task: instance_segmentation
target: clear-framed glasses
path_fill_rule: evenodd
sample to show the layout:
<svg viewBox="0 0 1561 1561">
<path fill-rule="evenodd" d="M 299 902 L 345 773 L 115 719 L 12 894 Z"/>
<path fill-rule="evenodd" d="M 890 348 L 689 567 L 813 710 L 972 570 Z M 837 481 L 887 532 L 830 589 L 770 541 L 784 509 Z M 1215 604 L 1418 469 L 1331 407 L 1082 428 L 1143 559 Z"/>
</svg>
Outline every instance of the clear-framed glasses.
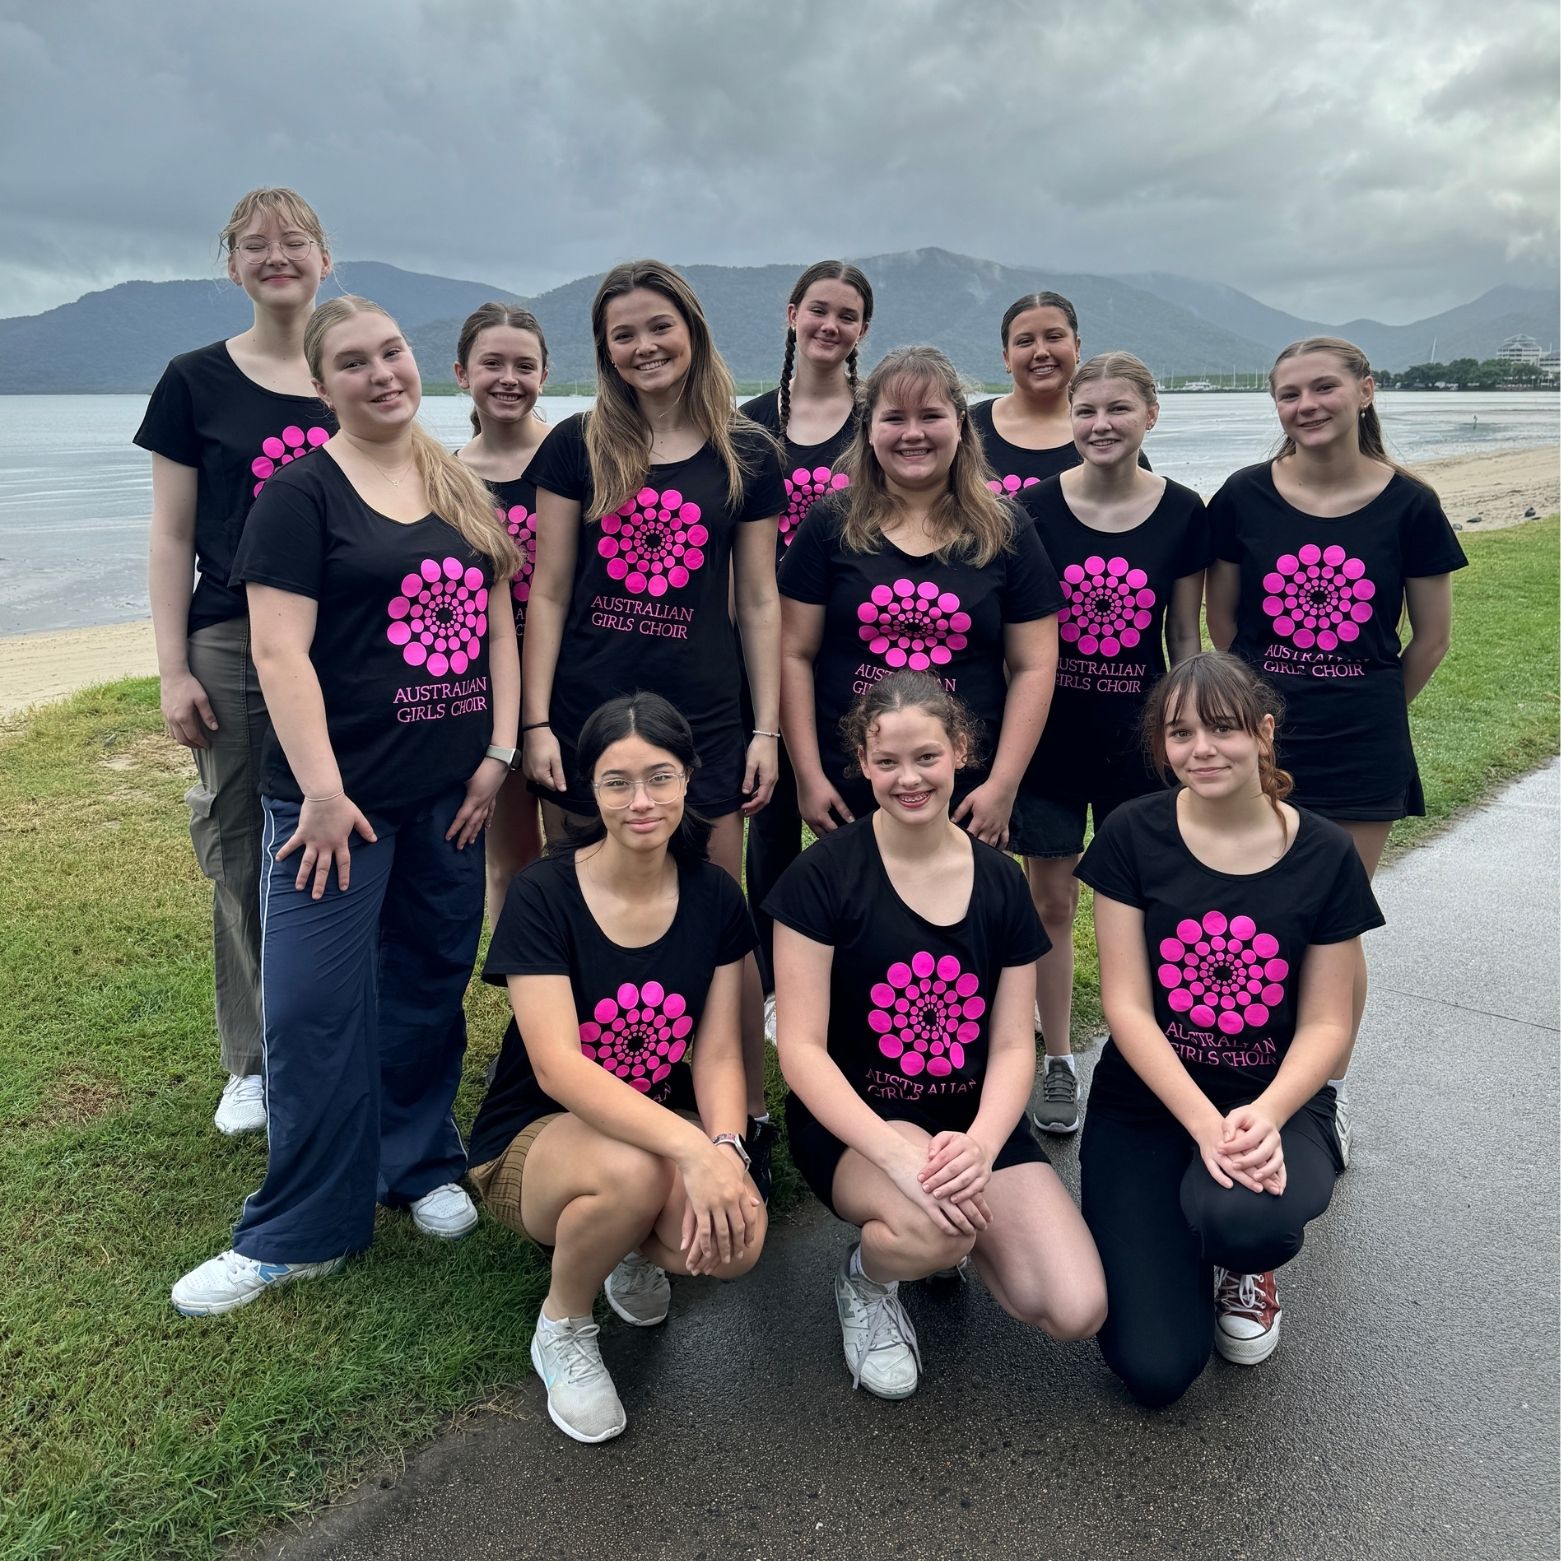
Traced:
<svg viewBox="0 0 1561 1561">
<path fill-rule="evenodd" d="M 252 237 L 241 240 L 236 247 L 239 253 L 248 264 L 257 265 L 264 263 L 274 248 L 279 248 L 284 257 L 291 261 L 298 261 L 306 257 L 316 241 L 312 238 L 300 235 L 290 235 L 279 240 Z"/>
<path fill-rule="evenodd" d="M 642 787 L 651 802 L 661 804 L 676 800 L 682 793 L 687 780 L 685 771 L 670 768 L 655 771 L 639 781 L 620 776 L 612 776 L 593 785 L 599 805 L 605 809 L 615 811 L 624 809 L 631 805 L 638 790 Z"/>
</svg>

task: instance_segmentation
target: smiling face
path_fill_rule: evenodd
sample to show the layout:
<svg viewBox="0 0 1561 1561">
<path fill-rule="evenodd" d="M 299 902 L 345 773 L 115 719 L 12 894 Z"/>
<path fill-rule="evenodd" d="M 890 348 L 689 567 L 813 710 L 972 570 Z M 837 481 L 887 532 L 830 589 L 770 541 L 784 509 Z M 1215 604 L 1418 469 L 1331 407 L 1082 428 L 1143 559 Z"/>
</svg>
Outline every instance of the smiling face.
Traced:
<svg viewBox="0 0 1561 1561">
<path fill-rule="evenodd" d="M 1361 412 L 1374 400 L 1374 382 L 1369 375 L 1359 380 L 1332 352 L 1314 351 L 1291 357 L 1276 365 L 1272 378 L 1272 393 L 1283 430 L 1300 450 L 1319 451 L 1344 441 L 1358 449 Z"/>
<path fill-rule="evenodd" d="M 1145 436 L 1157 420 L 1158 406 L 1147 403 L 1138 387 L 1121 377 L 1088 381 L 1076 387 L 1071 404 L 1071 417 L 1075 445 L 1088 465 L 1106 468 L 1125 462 L 1135 464 Z"/>
<path fill-rule="evenodd" d="M 868 730 L 865 746 L 856 757 L 872 788 L 876 804 L 898 823 L 917 825 L 930 821 L 946 821 L 956 773 L 966 760 L 963 747 L 956 748 L 942 722 L 924 709 L 912 706 L 883 712 Z"/>
<path fill-rule="evenodd" d="M 543 346 L 534 332 L 516 326 L 494 325 L 481 330 L 473 342 L 465 364 L 454 364 L 456 383 L 470 394 L 475 408 L 484 425 L 522 422 L 532 411 L 547 377 Z"/>
<path fill-rule="evenodd" d="M 1034 394 L 1054 394 L 1064 391 L 1079 361 L 1080 342 L 1063 310 L 1049 305 L 1030 309 L 1016 316 L 1011 323 L 1003 353 L 1004 366 L 1011 376 L 1016 389 Z"/>
<path fill-rule="evenodd" d="M 630 733 L 606 747 L 595 764 L 592 779 L 600 816 L 609 837 L 624 848 L 638 852 L 665 848 L 682 823 L 686 804 L 687 771 L 672 753 L 655 745 L 636 733 Z"/>
<path fill-rule="evenodd" d="M 940 388 L 920 376 L 903 375 L 885 385 L 873 406 L 869 428 L 869 443 L 891 492 L 912 493 L 945 488 L 960 443 L 961 425 L 959 412 Z"/>
<path fill-rule="evenodd" d="M 863 298 L 855 287 L 840 279 L 822 279 L 810 285 L 799 304 L 787 306 L 787 324 L 796 331 L 798 353 L 819 368 L 829 369 L 841 365 L 867 332 Z"/>
<path fill-rule="evenodd" d="M 312 305 L 322 279 L 332 271 L 329 253 L 295 214 L 280 206 L 260 207 L 234 238 L 226 259 L 229 278 L 244 289 L 257 306 L 264 308 L 305 309 Z"/>
<path fill-rule="evenodd" d="M 401 432 L 416 417 L 421 395 L 420 376 L 413 356 L 393 319 L 377 311 L 360 311 L 329 327 L 320 345 L 320 376 L 315 382 L 316 391 L 335 412 L 343 431 L 368 441 L 383 442 Z"/>
<path fill-rule="evenodd" d="M 635 288 L 607 302 L 604 317 L 604 331 L 609 359 L 626 386 L 636 394 L 665 395 L 679 390 L 692 362 L 692 343 L 688 326 L 670 298 L 649 288 Z"/>
<path fill-rule="evenodd" d="M 1216 800 L 1253 795 L 1261 791 L 1258 760 L 1263 753 L 1273 754 L 1274 717 L 1269 713 L 1261 717 L 1256 733 L 1247 730 L 1233 716 L 1216 714 L 1199 715 L 1194 698 L 1183 698 L 1175 709 L 1168 709 L 1163 732 L 1166 760 L 1180 782 L 1201 798 Z"/>
</svg>

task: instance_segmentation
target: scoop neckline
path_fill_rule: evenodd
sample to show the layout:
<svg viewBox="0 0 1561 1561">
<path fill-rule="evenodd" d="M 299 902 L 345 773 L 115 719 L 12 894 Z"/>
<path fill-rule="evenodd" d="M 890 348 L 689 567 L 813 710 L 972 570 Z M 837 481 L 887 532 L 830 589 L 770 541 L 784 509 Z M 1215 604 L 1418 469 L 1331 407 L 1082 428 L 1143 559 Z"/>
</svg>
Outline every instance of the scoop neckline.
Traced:
<svg viewBox="0 0 1561 1561">
<path fill-rule="evenodd" d="M 1219 879 L 1242 883 L 1252 882 L 1266 877 L 1284 865 L 1300 844 L 1303 830 L 1310 831 L 1310 824 L 1305 810 L 1296 808 L 1297 822 L 1294 836 L 1290 839 L 1284 852 L 1276 861 L 1252 873 L 1232 873 L 1212 867 L 1195 854 L 1183 836 L 1180 826 L 1178 797 L 1187 789 L 1181 785 L 1168 793 L 1172 828 L 1178 847 L 1198 869 Z"/>
<path fill-rule="evenodd" d="M 380 521 L 403 530 L 423 525 L 441 518 L 432 510 L 416 520 L 400 522 L 369 504 L 352 482 L 350 476 L 326 447 L 322 446 L 320 453 L 329 456 L 332 468 L 367 513 Z"/>
<path fill-rule="evenodd" d="M 988 408 L 988 418 L 994 435 L 1004 446 L 1028 455 L 1049 455 L 1061 450 L 1070 450 L 1076 448 L 1072 440 L 1065 440 L 1057 444 L 1045 446 L 1027 446 L 1019 444 L 1005 436 L 997 425 L 995 417 L 995 404 L 1012 392 L 1001 392 L 981 404 Z"/>
<path fill-rule="evenodd" d="M 677 901 L 666 930 L 658 937 L 644 945 L 624 945 L 609 936 L 596 917 L 581 886 L 578 868 L 578 851 L 566 858 L 571 885 L 587 918 L 603 943 L 616 952 L 631 955 L 643 954 L 658 948 L 672 936 L 682 915 L 685 902 L 685 864 L 676 863 Z"/>
<path fill-rule="evenodd" d="M 1077 526 L 1095 536 L 1106 538 L 1132 536 L 1151 523 L 1163 507 L 1171 492 L 1172 480 L 1162 474 L 1151 473 L 1160 478 L 1164 485 L 1156 505 L 1144 519 L 1124 531 L 1103 531 L 1088 524 L 1073 511 L 1061 482 L 1061 473 L 1056 477 L 1058 499 L 1069 519 Z"/>
<path fill-rule="evenodd" d="M 936 922 L 918 912 L 901 896 L 892 879 L 883 856 L 873 823 L 873 814 L 862 821 L 868 835 L 876 869 L 893 900 L 905 913 L 924 926 L 947 932 L 963 927 L 969 920 L 971 905 L 975 899 L 976 841 L 966 834 L 965 839 L 969 847 L 972 870 L 970 893 L 963 912 L 957 920 L 947 923 Z"/>
<path fill-rule="evenodd" d="M 1290 511 L 1308 521 L 1326 525 L 1355 520 L 1379 504 L 1400 480 L 1402 474 L 1397 471 L 1390 471 L 1389 479 L 1382 489 L 1363 505 L 1356 509 L 1337 516 L 1324 516 L 1302 509 L 1291 501 L 1283 494 L 1273 476 L 1273 467 L 1277 457 L 1261 464 L 1260 469 L 1267 484 L 1276 499 Z"/>
<path fill-rule="evenodd" d="M 256 392 L 281 401 L 294 402 L 324 408 L 324 404 L 317 395 L 301 395 L 296 393 L 275 391 L 257 381 L 240 366 L 229 349 L 229 339 L 223 338 L 218 344 L 228 367 Z"/>
</svg>

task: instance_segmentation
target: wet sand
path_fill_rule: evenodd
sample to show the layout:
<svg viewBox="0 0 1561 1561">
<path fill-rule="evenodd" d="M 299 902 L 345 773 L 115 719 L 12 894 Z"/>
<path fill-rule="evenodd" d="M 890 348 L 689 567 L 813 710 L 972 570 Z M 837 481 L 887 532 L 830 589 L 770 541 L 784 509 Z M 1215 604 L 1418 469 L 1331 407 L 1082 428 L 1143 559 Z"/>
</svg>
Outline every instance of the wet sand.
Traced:
<svg viewBox="0 0 1561 1561">
<path fill-rule="evenodd" d="M 0 717 L 10 716 L 33 705 L 56 700 L 91 684 L 156 673 L 155 651 L 150 621 L 0 637 Z M 1561 510 L 1561 451 L 1553 445 L 1534 449 L 1455 457 L 1423 464 L 1418 471 L 1437 488 L 1449 518 L 1471 532 L 1500 529 L 1521 523 L 1529 507 L 1542 517 Z"/>
</svg>

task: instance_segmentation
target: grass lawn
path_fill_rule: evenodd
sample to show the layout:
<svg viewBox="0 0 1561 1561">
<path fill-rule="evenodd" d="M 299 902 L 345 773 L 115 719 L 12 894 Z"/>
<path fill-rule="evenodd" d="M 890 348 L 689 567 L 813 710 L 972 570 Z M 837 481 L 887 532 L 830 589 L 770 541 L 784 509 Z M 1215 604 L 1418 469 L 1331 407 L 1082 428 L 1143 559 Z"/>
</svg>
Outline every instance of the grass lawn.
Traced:
<svg viewBox="0 0 1561 1561">
<path fill-rule="evenodd" d="M 182 1321 L 166 1300 L 173 1278 L 226 1245 L 232 1218 L 263 1172 L 263 1142 L 222 1140 L 209 1124 L 219 1081 L 211 1018 L 207 888 L 197 874 L 181 819 L 187 760 L 161 738 L 154 684 L 137 680 L 90 692 L 0 733 L 0 1187 L 0 1248 L 7 1280 L 0 1294 L 0 1557 L 193 1558 L 330 1496 L 365 1466 L 432 1432 L 446 1416 L 529 1374 L 528 1326 L 544 1288 L 541 1262 L 526 1244 L 488 1222 L 452 1247 L 415 1238 L 405 1217 L 381 1216 L 375 1247 L 334 1280 L 288 1289 L 225 1321 Z M 1465 539 L 1474 567 L 1458 577 L 1456 647 L 1413 713 L 1431 816 L 1400 828 L 1394 840 L 1410 844 L 1498 783 L 1541 762 L 1557 748 L 1557 520 Z M 504 1018 L 498 994 L 474 985 L 468 1001 L 474 1043 L 458 1113 L 468 1123 Z M 1079 1032 L 1099 1018 L 1087 907 L 1079 928 Z"/>
</svg>

